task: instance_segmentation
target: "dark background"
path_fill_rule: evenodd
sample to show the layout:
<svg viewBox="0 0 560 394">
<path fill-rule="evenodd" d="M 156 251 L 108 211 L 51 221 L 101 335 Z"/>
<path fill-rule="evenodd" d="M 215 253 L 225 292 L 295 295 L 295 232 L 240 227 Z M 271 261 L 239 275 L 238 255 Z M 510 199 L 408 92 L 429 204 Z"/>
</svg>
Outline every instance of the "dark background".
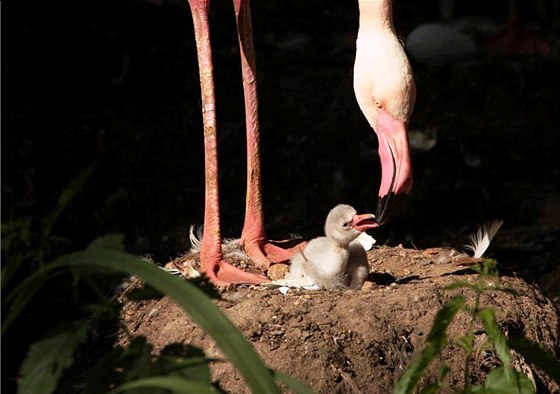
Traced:
<svg viewBox="0 0 560 394">
<path fill-rule="evenodd" d="M 149 256 L 162 265 L 188 249 L 188 226 L 202 223 L 204 194 L 202 129 L 197 62 L 190 11 L 186 2 L 110 1 L 38 2 L 22 1 L 6 2 L 3 15 L 2 220 L 24 216 L 43 218 L 71 179 L 95 160 L 99 165 L 52 232 L 71 241 L 61 252 L 82 248 L 95 237 L 112 232 L 125 233 L 128 251 Z M 412 194 L 392 222 L 372 234 L 380 244 L 422 248 L 448 245 L 461 249 L 472 229 L 493 218 L 506 221 L 490 250 L 502 265 L 542 284 L 542 278 L 558 274 L 560 204 L 558 163 L 560 103 L 557 85 L 560 11 L 554 0 L 522 3 L 523 19 L 550 44 L 549 55 L 498 55 L 484 49 L 468 58 L 441 65 L 413 62 L 419 97 L 409 127 L 437 138 L 433 149 L 412 151 L 415 182 Z M 252 1 L 260 107 L 263 187 L 266 225 L 270 238 L 281 239 L 294 232 L 308 238 L 320 234 L 327 211 L 339 202 L 350 203 L 360 212 L 375 211 L 380 174 L 376 137 L 359 110 L 352 90 L 352 71 L 358 22 L 357 2 L 326 2 L 317 0 L 269 1 Z M 230 1 L 214 1 L 210 10 L 218 112 L 222 236 L 239 237 L 243 220 L 245 195 L 245 138 L 242 87 L 233 6 Z M 442 21 L 437 1 L 420 2 L 397 0 L 394 6 L 395 25 L 402 38 L 421 23 Z M 457 1 L 453 20 L 477 15 L 501 28 L 508 25 L 509 1 Z M 476 35 L 477 44 L 492 37 Z M 552 294 L 559 292 L 556 287 L 544 289 Z"/>
</svg>

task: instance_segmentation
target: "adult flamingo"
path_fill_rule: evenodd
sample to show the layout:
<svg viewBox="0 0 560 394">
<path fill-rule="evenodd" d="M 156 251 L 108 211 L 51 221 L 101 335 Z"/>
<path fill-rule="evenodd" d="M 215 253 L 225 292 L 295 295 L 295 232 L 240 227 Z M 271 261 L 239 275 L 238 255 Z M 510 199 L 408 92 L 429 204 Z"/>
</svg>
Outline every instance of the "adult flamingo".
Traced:
<svg viewBox="0 0 560 394">
<path fill-rule="evenodd" d="M 386 223 L 395 205 L 395 200 L 408 193 L 412 186 L 412 172 L 407 132 L 407 125 L 415 102 L 416 92 L 412 70 L 402 45 L 396 34 L 392 18 L 392 0 L 363 0 L 359 2 L 360 12 L 360 25 L 357 39 L 356 54 L 354 69 L 354 90 L 360 108 L 377 135 L 379 143 L 378 149 L 382 168 L 382 174 L 376 218 L 379 225 Z"/>
<path fill-rule="evenodd" d="M 368 61 L 383 61 L 383 53 L 390 58 L 396 56 L 400 61 L 388 63 L 401 65 L 406 58 L 401 47 L 396 48 L 379 39 L 384 37 L 398 43 L 392 25 L 390 0 L 360 1 L 360 27 L 356 65 L 355 86 L 359 86 L 356 93 L 361 108 L 379 136 L 383 178 L 380 191 L 381 203 L 381 224 L 386 220 L 387 212 L 395 194 L 409 191 L 411 184 L 411 174 L 405 123 L 410 113 L 414 99 L 414 86 L 409 66 L 406 60 L 406 72 L 389 74 L 391 81 L 378 83 L 377 79 L 388 77 L 382 73 L 386 67 L 372 66 L 373 75 L 369 76 Z M 200 254 L 202 269 L 214 284 L 249 283 L 256 284 L 269 281 L 264 275 L 246 272 L 235 267 L 224 260 L 221 245 L 219 204 L 218 197 L 218 169 L 215 100 L 208 14 L 210 0 L 189 0 L 193 20 L 198 57 L 202 102 L 205 163 L 205 202 L 204 231 Z M 247 142 L 247 191 L 245 219 L 241 237 L 241 243 L 248 255 L 257 267 L 264 270 L 273 262 L 284 261 L 290 259 L 291 251 L 274 242 L 268 241 L 265 234 L 261 192 L 258 108 L 256 70 L 249 0 L 233 0 L 237 24 L 243 79 Z M 400 108 L 394 101 L 403 102 L 408 98 L 409 103 L 406 109 Z M 375 32 L 371 44 L 366 42 L 370 31 Z M 367 53 L 368 44 L 372 52 L 381 51 L 377 57 Z M 406 84 L 395 80 L 399 77 L 408 79 Z M 403 87 L 408 87 L 407 92 L 403 92 Z M 364 28 L 368 34 L 363 33 Z"/>
</svg>

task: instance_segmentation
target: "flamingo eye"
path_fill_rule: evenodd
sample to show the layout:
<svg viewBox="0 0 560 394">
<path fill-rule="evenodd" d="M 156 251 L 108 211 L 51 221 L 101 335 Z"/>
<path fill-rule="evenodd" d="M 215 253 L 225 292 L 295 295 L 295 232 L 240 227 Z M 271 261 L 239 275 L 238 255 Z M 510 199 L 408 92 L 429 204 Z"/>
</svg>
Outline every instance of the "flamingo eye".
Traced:
<svg viewBox="0 0 560 394">
<path fill-rule="evenodd" d="M 378 99 L 374 99 L 374 103 L 377 108 L 381 109 L 383 105 L 382 104 L 380 100 Z"/>
<path fill-rule="evenodd" d="M 349 220 L 348 222 L 344 222 L 343 224 L 343 228 L 347 229 L 348 228 L 350 227 L 351 223 Z"/>
</svg>

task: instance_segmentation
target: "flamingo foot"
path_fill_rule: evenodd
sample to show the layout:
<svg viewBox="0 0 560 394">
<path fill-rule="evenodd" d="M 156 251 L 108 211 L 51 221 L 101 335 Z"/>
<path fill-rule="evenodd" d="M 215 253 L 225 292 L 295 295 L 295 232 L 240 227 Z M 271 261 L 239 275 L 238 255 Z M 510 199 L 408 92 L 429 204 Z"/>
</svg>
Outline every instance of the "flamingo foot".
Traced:
<svg viewBox="0 0 560 394">
<path fill-rule="evenodd" d="M 272 264 L 281 263 L 287 263 L 298 249 L 304 247 L 306 242 L 302 239 L 294 239 L 292 240 L 273 241 L 271 240 L 255 240 L 242 242 L 244 249 L 257 268 L 265 270 Z"/>
<path fill-rule="evenodd" d="M 220 260 L 217 264 L 212 264 L 206 269 L 204 271 L 212 283 L 217 286 L 226 286 L 232 284 L 258 284 L 270 282 L 270 279 L 261 274 L 247 272 L 232 265 L 224 260 Z"/>
</svg>

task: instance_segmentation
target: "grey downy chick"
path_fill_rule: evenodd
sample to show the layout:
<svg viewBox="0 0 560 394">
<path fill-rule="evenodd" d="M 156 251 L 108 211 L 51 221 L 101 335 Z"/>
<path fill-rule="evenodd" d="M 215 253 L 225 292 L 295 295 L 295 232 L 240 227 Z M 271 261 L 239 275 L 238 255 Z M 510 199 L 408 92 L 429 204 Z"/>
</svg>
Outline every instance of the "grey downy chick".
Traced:
<svg viewBox="0 0 560 394">
<path fill-rule="evenodd" d="M 333 208 L 328 214 L 325 225 L 325 236 L 316 238 L 308 242 L 304 250 L 295 254 L 291 261 L 290 270 L 284 279 L 302 285 L 314 285 L 320 288 L 329 289 L 344 288 L 357 289 L 361 288 L 369 271 L 369 267 L 366 253 L 363 247 L 356 239 L 362 232 L 370 228 L 379 227 L 373 214 L 358 215 L 355 209 L 349 205 L 341 204 Z"/>
</svg>

